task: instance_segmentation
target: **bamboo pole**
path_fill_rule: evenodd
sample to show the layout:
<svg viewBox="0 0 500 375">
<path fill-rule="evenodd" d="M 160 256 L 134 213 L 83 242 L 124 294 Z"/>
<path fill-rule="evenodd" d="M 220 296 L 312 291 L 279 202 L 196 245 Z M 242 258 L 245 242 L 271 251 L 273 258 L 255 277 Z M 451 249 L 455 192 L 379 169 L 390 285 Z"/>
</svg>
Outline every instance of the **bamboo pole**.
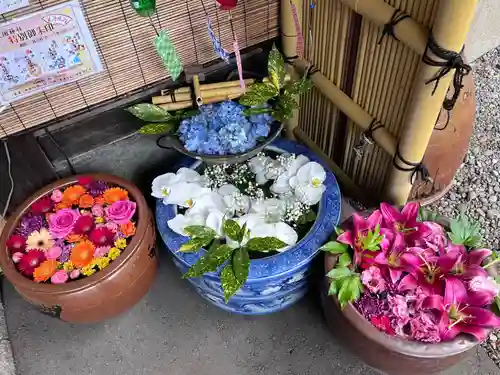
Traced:
<svg viewBox="0 0 500 375">
<path fill-rule="evenodd" d="M 311 79 L 317 89 L 333 103 L 346 115 L 364 130 L 368 129 L 373 119 L 373 117 L 365 111 L 340 89 L 319 72 L 311 75 Z M 396 139 L 384 128 L 380 128 L 373 133 L 374 140 L 391 156 L 395 154 L 396 150 Z M 293 63 L 299 72 L 303 72 L 307 67 L 307 62 L 301 59 L 298 59 Z"/>
<path fill-rule="evenodd" d="M 236 95 L 241 96 L 245 91 L 239 86 L 235 86 L 233 87 L 217 88 L 206 90 L 200 90 L 201 99 L 203 103 L 206 103 L 206 100 L 212 98 L 224 96 L 232 96 Z M 191 93 L 181 93 L 173 97 L 169 95 L 165 96 L 156 96 L 152 97 L 152 103 L 157 105 L 160 104 L 172 103 L 186 101 L 191 100 Z"/>
<path fill-rule="evenodd" d="M 200 91 L 203 92 L 208 90 L 225 88 L 234 87 L 240 87 L 240 80 L 235 80 L 233 81 L 229 81 L 219 82 L 207 84 L 200 84 Z M 174 91 L 168 90 L 161 90 L 161 96 L 168 96 L 172 94 L 175 95 L 187 93 L 191 94 L 191 86 L 186 86 L 173 90 Z M 256 81 L 253 79 L 245 79 L 245 85 L 250 85 Z M 262 80 L 265 82 L 268 80 L 267 77 Z"/>
<path fill-rule="evenodd" d="M 193 101 L 189 100 L 190 101 L 184 101 L 172 103 L 159 104 L 159 108 L 160 107 L 169 111 L 182 109 L 189 108 L 194 106 Z M 203 98 L 203 104 L 207 104 L 219 102 L 227 100 L 231 100 L 240 97 L 243 93 L 239 93 L 235 94 L 222 94 L 218 96 L 207 98 Z"/>
<path fill-rule="evenodd" d="M 193 87 L 195 99 L 198 106 L 202 105 L 203 103 L 201 96 L 200 86 L 199 77 L 196 73 L 194 76 L 193 74 Z"/>
<path fill-rule="evenodd" d="M 430 79 L 434 78 L 440 69 L 420 62 L 409 104 L 405 114 L 403 131 L 401 136 L 399 149 L 402 158 L 410 162 L 418 163 L 422 160 L 432 133 L 444 99 L 452 78 L 455 71 L 453 70 L 441 79 L 433 95 L 434 84 L 425 84 Z M 433 28 L 433 35 L 438 45 L 445 49 L 460 52 L 465 41 L 467 33 L 473 18 L 476 5 L 478 0 L 441 0 Z M 409 172 L 400 171 L 394 167 L 388 182 L 388 199 L 397 205 L 405 203 L 412 187 L 410 181 Z M 439 59 L 435 56 L 429 55 L 433 59 Z"/>
<path fill-rule="evenodd" d="M 379 26 L 383 26 L 390 21 L 396 9 L 382 0 L 340 0 L 345 4 L 358 13 L 362 15 L 372 22 Z M 394 35 L 402 42 L 421 55 L 424 53 L 428 36 L 428 32 L 426 28 L 421 25 L 412 18 L 406 18 L 394 26 Z"/>
<path fill-rule="evenodd" d="M 281 0 L 281 20 L 282 46 L 283 52 L 286 57 L 291 57 L 296 55 L 297 39 L 297 32 L 295 28 L 294 20 L 291 7 L 290 2 L 294 4 L 298 14 L 299 22 L 302 22 L 302 16 L 303 0 Z M 294 130 L 298 125 L 298 110 L 294 110 L 293 117 L 285 122 L 286 136 L 290 139 L 294 139 Z M 290 76 L 296 79 L 297 75 L 293 66 L 288 66 L 287 69 Z M 298 96 L 297 101 L 300 105 L 300 99 Z"/>
</svg>

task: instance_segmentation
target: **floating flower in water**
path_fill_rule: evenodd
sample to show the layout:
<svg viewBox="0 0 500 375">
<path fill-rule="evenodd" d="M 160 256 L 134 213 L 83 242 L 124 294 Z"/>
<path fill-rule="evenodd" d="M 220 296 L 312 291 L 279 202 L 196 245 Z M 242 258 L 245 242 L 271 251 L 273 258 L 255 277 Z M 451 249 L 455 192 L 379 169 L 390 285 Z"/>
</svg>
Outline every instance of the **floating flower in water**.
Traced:
<svg viewBox="0 0 500 375">
<path fill-rule="evenodd" d="M 96 271 L 93 264 L 91 264 L 86 266 L 82 268 L 81 269 L 81 273 L 87 277 L 93 275 Z"/>
<path fill-rule="evenodd" d="M 62 284 L 67 282 L 69 278 L 69 276 L 67 272 L 63 270 L 58 270 L 60 271 L 57 271 L 52 275 L 50 279 L 51 283 L 56 284 Z"/>
<path fill-rule="evenodd" d="M 136 203 L 128 200 L 121 200 L 115 202 L 106 208 L 105 211 L 106 215 L 109 220 L 118 224 L 127 224 L 134 215 L 136 210 Z"/>
<path fill-rule="evenodd" d="M 103 199 L 102 194 L 109 188 L 108 184 L 102 181 L 93 181 L 89 186 L 88 190 L 91 195 L 95 198 L 99 198 L 98 197 Z M 104 200 L 98 204 L 104 204 Z"/>
<path fill-rule="evenodd" d="M 395 335 L 395 330 L 392 328 L 391 323 L 388 317 L 384 315 L 383 316 L 373 317 L 371 319 L 371 323 L 376 327 L 383 332 L 384 332 L 389 335 Z"/>
<path fill-rule="evenodd" d="M 88 241 L 83 241 L 79 243 L 72 249 L 70 259 L 73 265 L 80 268 L 89 265 L 92 261 L 94 255 L 95 247 L 92 242 Z"/>
<path fill-rule="evenodd" d="M 108 255 L 108 256 L 111 260 L 115 260 L 121 253 L 120 249 L 116 248 L 117 247 L 113 247 L 109 250 Z"/>
<path fill-rule="evenodd" d="M 75 269 L 71 271 L 69 275 L 70 279 L 77 279 L 80 275 L 81 273 L 79 269 Z"/>
<path fill-rule="evenodd" d="M 18 264 L 18 268 L 23 275 L 30 277 L 33 275 L 34 269 L 38 267 L 46 259 L 44 252 L 39 250 L 32 250 L 25 254 L 20 260 Z"/>
<path fill-rule="evenodd" d="M 52 209 L 53 203 L 50 197 L 46 196 L 41 198 L 40 198 L 31 205 L 31 211 L 35 214 L 44 214 L 48 212 Z"/>
<path fill-rule="evenodd" d="M 25 254 L 25 253 L 20 252 L 16 252 L 12 254 L 12 261 L 15 263 L 19 263 Z"/>
<path fill-rule="evenodd" d="M 94 204 L 91 209 L 92 215 L 99 217 L 103 217 L 104 215 L 104 208 L 102 205 L 98 204 Z"/>
<path fill-rule="evenodd" d="M 290 186 L 294 189 L 296 197 L 302 202 L 311 205 L 317 204 L 320 200 L 323 194 L 326 189 L 323 183 L 326 177 L 326 172 L 320 164 L 316 162 L 309 162 L 298 169 L 296 176 L 291 177 L 289 182 Z"/>
<path fill-rule="evenodd" d="M 62 248 L 58 246 L 55 246 L 45 251 L 46 258 L 49 259 L 56 260 L 61 256 L 62 252 Z"/>
<path fill-rule="evenodd" d="M 34 269 L 33 274 L 33 278 L 35 282 L 44 282 L 48 280 L 56 273 L 57 269 L 57 262 L 54 260 L 45 260 L 45 261 L 41 263 L 38 267 Z"/>
<path fill-rule="evenodd" d="M 439 343 L 441 340 L 439 329 L 432 314 L 428 313 L 422 311 L 417 317 L 410 319 L 411 337 L 416 340 L 424 342 L 433 343 Z"/>
<path fill-rule="evenodd" d="M 111 246 L 101 246 L 103 247 L 98 247 L 96 248 L 94 253 L 94 257 L 99 258 L 106 256 L 111 248 Z"/>
<path fill-rule="evenodd" d="M 123 201 L 128 199 L 128 193 L 127 191 L 123 189 L 118 187 L 113 187 L 115 188 L 110 188 L 104 191 L 103 195 L 105 202 L 105 203 L 110 205 L 114 203 L 119 201 Z"/>
<path fill-rule="evenodd" d="M 26 247 L 27 251 L 37 249 L 43 250 L 47 250 L 54 246 L 54 241 L 49 231 L 45 228 L 41 228 L 40 231 L 35 231 L 31 233 L 28 237 L 26 241 Z"/>
<path fill-rule="evenodd" d="M 386 283 L 382 276 L 381 272 L 379 268 L 375 266 L 372 266 L 362 272 L 361 277 L 361 282 L 367 287 L 370 292 L 375 293 L 383 292 L 386 288 Z"/>
<path fill-rule="evenodd" d="M 134 236 L 136 232 L 136 228 L 134 223 L 130 221 L 129 221 L 125 224 L 121 224 L 120 227 L 120 232 L 123 233 L 124 237 L 128 238 L 129 237 Z"/>
<path fill-rule="evenodd" d="M 83 234 L 69 233 L 65 238 L 66 242 L 71 243 L 76 243 L 81 241 L 85 239 L 87 237 Z"/>
<path fill-rule="evenodd" d="M 87 234 L 91 232 L 95 226 L 93 217 L 89 215 L 83 215 L 78 218 L 75 223 L 73 228 L 73 232 L 76 234 Z"/>
<path fill-rule="evenodd" d="M 54 238 L 63 238 L 69 235 L 73 230 L 74 225 L 77 220 L 81 215 L 78 210 L 66 208 L 58 211 L 54 214 L 50 216 L 49 220 L 49 228 L 50 232 Z"/>
<path fill-rule="evenodd" d="M 62 201 L 63 197 L 63 193 L 58 189 L 57 189 L 53 191 L 51 195 L 51 200 L 55 203 L 60 203 Z"/>
<path fill-rule="evenodd" d="M 90 208 L 93 206 L 94 202 L 93 196 L 89 194 L 85 194 L 81 196 L 79 200 L 79 207 L 82 208 Z"/>
<path fill-rule="evenodd" d="M 206 188 L 205 186 L 207 182 L 205 178 L 201 176 L 195 171 L 188 168 L 180 168 L 176 174 L 172 173 L 166 173 L 155 178 L 152 183 L 152 195 L 157 198 L 163 199 L 163 204 L 176 204 L 185 207 L 192 207 L 198 198 L 210 192 L 210 189 Z"/>
<path fill-rule="evenodd" d="M 16 233 L 26 238 L 30 234 L 35 231 L 39 231 L 44 225 L 44 219 L 42 215 L 28 214 L 22 217 L 19 225 L 16 230 Z"/>
<path fill-rule="evenodd" d="M 74 205 L 78 204 L 79 200 L 82 195 L 86 193 L 86 189 L 83 186 L 79 185 L 74 185 L 65 189 L 63 193 L 63 197 L 62 202 L 63 202 L 70 205 Z"/>
<path fill-rule="evenodd" d="M 7 248 L 12 252 L 10 253 L 18 252 L 22 252 L 25 250 L 26 246 L 26 242 L 23 236 L 15 234 L 11 235 L 7 241 L 7 245 L 6 243 Z"/>
<path fill-rule="evenodd" d="M 99 257 L 94 260 L 94 264 L 101 270 L 108 266 L 110 262 L 110 259 L 107 257 Z"/>
<path fill-rule="evenodd" d="M 63 270 L 67 272 L 70 272 L 75 269 L 75 268 L 72 262 L 71 261 L 67 261 L 63 263 Z"/>
<path fill-rule="evenodd" d="M 416 203 L 407 203 L 400 212 L 390 205 L 386 203 L 381 203 L 380 208 L 383 218 L 385 226 L 405 236 L 407 242 L 411 243 L 413 241 L 430 236 L 432 233 L 431 229 L 424 223 L 417 221 L 419 205 Z"/>
<path fill-rule="evenodd" d="M 122 238 L 118 238 L 114 243 L 115 247 L 121 250 L 125 249 L 127 245 L 127 243 L 126 239 Z"/>
<path fill-rule="evenodd" d="M 102 228 L 97 228 L 92 231 L 89 235 L 89 240 L 96 246 L 108 246 L 112 245 L 114 240 L 115 234 L 111 231 L 104 227 L 100 227 Z"/>
</svg>

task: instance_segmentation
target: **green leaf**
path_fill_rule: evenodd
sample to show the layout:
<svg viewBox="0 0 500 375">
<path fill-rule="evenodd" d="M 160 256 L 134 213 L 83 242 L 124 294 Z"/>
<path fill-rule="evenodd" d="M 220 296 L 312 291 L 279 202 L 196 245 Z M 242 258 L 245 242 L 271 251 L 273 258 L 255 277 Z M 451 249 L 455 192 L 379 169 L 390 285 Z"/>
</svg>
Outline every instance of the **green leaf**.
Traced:
<svg viewBox="0 0 500 375">
<path fill-rule="evenodd" d="M 330 286 L 328 291 L 328 295 L 337 295 L 342 285 L 343 281 L 343 279 L 335 279 L 331 281 Z"/>
<path fill-rule="evenodd" d="M 191 109 L 189 110 L 180 110 L 176 112 L 175 117 L 178 119 L 184 119 L 192 117 L 197 115 L 201 112 L 199 110 L 195 109 Z"/>
<path fill-rule="evenodd" d="M 232 296 L 239 290 L 244 283 L 244 281 L 239 280 L 234 273 L 233 267 L 229 262 L 223 269 L 221 273 L 221 284 L 224 291 L 224 295 L 226 304 Z"/>
<path fill-rule="evenodd" d="M 284 59 L 282 55 L 278 50 L 274 44 L 269 54 L 268 61 L 268 72 L 270 80 L 276 89 L 278 90 L 282 88 L 285 82 L 286 72 L 284 63 Z"/>
<path fill-rule="evenodd" d="M 211 237 L 215 238 L 217 235 L 216 231 L 209 227 L 200 225 L 192 225 L 184 228 L 184 231 L 191 237 L 207 237 L 211 236 Z"/>
<path fill-rule="evenodd" d="M 338 299 L 342 309 L 347 304 L 356 300 L 360 297 L 363 288 L 358 275 L 353 275 L 342 279 L 342 285 L 338 293 Z"/>
<path fill-rule="evenodd" d="M 338 263 L 340 267 L 345 267 L 351 264 L 352 261 L 351 257 L 348 253 L 344 253 L 341 255 L 340 256 L 338 260 Z"/>
<path fill-rule="evenodd" d="M 178 252 L 195 252 L 199 251 L 202 247 L 207 245 L 211 241 L 205 242 L 205 238 L 199 237 L 197 238 L 193 238 L 188 241 L 180 246 Z"/>
<path fill-rule="evenodd" d="M 252 251 L 258 251 L 265 252 L 274 251 L 281 248 L 287 246 L 287 244 L 275 237 L 257 237 L 249 240 L 246 245 L 247 248 Z"/>
<path fill-rule="evenodd" d="M 309 210 L 300 216 L 296 221 L 297 224 L 302 225 L 316 220 L 316 213 L 311 209 L 309 209 Z"/>
<path fill-rule="evenodd" d="M 150 122 L 166 122 L 176 119 L 169 112 L 162 108 L 156 105 L 147 103 L 140 103 L 127 108 L 126 110 L 135 116 L 142 120 Z"/>
<path fill-rule="evenodd" d="M 269 113 L 273 112 L 271 108 L 248 108 L 243 111 L 243 114 L 246 116 L 258 115 L 261 114 Z"/>
<path fill-rule="evenodd" d="M 247 233 L 247 226 L 246 221 L 241 228 L 239 233 L 237 241 L 240 243 L 242 242 L 245 237 L 245 236 Z"/>
<path fill-rule="evenodd" d="M 251 85 L 248 91 L 240 98 L 239 103 L 243 105 L 251 107 L 251 106 L 262 105 L 266 103 L 271 99 L 275 97 L 279 94 L 279 90 L 270 83 L 266 82 L 262 83 L 255 83 Z"/>
<path fill-rule="evenodd" d="M 439 220 L 440 216 L 438 213 L 428 210 L 424 209 L 423 207 L 419 207 L 418 221 L 422 222 L 425 221 L 430 221 L 435 222 Z"/>
<path fill-rule="evenodd" d="M 248 252 L 246 248 L 239 248 L 234 251 L 232 259 L 232 264 L 234 273 L 236 277 L 239 281 L 244 283 L 247 280 L 250 266 L 250 260 Z"/>
<path fill-rule="evenodd" d="M 217 270 L 226 260 L 230 258 L 234 250 L 234 249 L 226 245 L 219 245 L 219 246 L 208 251 L 206 255 L 202 256 L 194 265 L 189 268 L 187 272 L 183 276 L 183 278 L 195 277 L 199 277 L 208 272 L 213 272 Z"/>
<path fill-rule="evenodd" d="M 479 223 L 475 223 L 470 221 L 466 216 L 461 214 L 458 219 L 451 220 L 450 225 L 451 232 L 448 232 L 448 236 L 453 243 L 457 245 L 461 245 L 462 244 L 470 248 L 477 248 L 481 247 L 481 237 L 479 233 L 480 229 Z"/>
<path fill-rule="evenodd" d="M 303 94 L 309 91 L 313 86 L 313 84 L 311 80 L 306 78 L 307 77 L 303 77 L 302 79 L 292 82 L 288 82 L 285 86 L 285 91 L 293 95 L 298 95 Z"/>
<path fill-rule="evenodd" d="M 337 236 L 339 236 L 345 232 L 341 227 L 335 227 L 335 232 Z"/>
<path fill-rule="evenodd" d="M 338 267 L 334 268 L 327 273 L 326 276 L 333 279 L 337 279 L 344 278 L 351 275 L 352 271 L 348 268 L 344 266 L 336 266 Z"/>
<path fill-rule="evenodd" d="M 282 118 L 288 119 L 292 117 L 293 115 L 293 111 L 299 107 L 298 103 L 294 96 L 290 94 L 286 93 L 282 95 L 279 98 L 277 105 L 277 111 L 284 117 Z"/>
<path fill-rule="evenodd" d="M 224 232 L 230 239 L 234 241 L 238 241 L 239 236 L 240 232 L 241 229 L 239 225 L 236 221 L 229 219 L 228 219 L 224 221 L 223 228 Z"/>
<path fill-rule="evenodd" d="M 328 252 L 334 254 L 339 254 L 346 253 L 348 249 L 348 245 L 335 241 L 330 241 L 323 245 L 320 249 L 320 250 Z"/>
<path fill-rule="evenodd" d="M 176 126 L 176 124 L 172 123 L 150 123 L 145 125 L 138 130 L 138 133 L 143 134 L 158 134 L 171 133 L 175 130 Z"/>
</svg>

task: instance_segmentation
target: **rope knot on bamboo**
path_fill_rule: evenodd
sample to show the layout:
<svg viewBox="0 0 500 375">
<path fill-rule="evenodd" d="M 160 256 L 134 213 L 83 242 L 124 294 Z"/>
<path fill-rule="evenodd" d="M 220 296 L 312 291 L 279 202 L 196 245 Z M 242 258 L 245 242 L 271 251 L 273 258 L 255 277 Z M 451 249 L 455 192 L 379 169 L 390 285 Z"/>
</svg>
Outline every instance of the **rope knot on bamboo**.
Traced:
<svg viewBox="0 0 500 375">
<path fill-rule="evenodd" d="M 427 183 L 432 182 L 432 179 L 429 172 L 427 168 L 423 163 L 423 161 L 419 162 L 411 162 L 404 159 L 401 155 L 399 149 L 399 143 L 398 145 L 393 160 L 393 164 L 395 168 L 401 171 L 410 173 L 410 183 L 413 184 L 417 178 Z M 402 163 L 405 166 L 401 166 Z"/>
<path fill-rule="evenodd" d="M 395 40 L 399 41 L 395 34 L 394 29 L 397 24 L 403 20 L 407 18 L 410 18 L 410 16 L 399 9 L 395 9 L 395 10 L 389 21 L 385 25 L 384 23 L 382 34 L 377 44 L 381 44 L 382 41 L 385 36 L 388 35 L 395 39 Z"/>
<path fill-rule="evenodd" d="M 372 145 L 374 141 L 373 135 L 374 131 L 375 131 L 385 126 L 381 122 L 373 118 L 368 128 L 368 129 L 360 133 L 358 140 L 354 148 L 356 158 L 360 159 L 363 155 L 367 146 Z"/>
<path fill-rule="evenodd" d="M 445 49 L 438 45 L 438 44 L 430 32 L 426 50 L 423 56 L 423 62 L 428 65 L 441 68 L 434 77 L 425 82 L 428 84 L 434 82 L 434 87 L 432 93 L 433 96 L 441 79 L 454 69 L 455 71 L 452 82 L 454 91 L 451 98 L 446 98 L 443 103 L 443 108 L 449 112 L 453 109 L 463 87 L 463 80 L 471 71 L 471 66 L 465 63 L 462 57 L 463 47 L 460 52 L 457 52 Z M 442 61 L 438 61 L 430 57 L 428 53 L 429 51 Z"/>
</svg>

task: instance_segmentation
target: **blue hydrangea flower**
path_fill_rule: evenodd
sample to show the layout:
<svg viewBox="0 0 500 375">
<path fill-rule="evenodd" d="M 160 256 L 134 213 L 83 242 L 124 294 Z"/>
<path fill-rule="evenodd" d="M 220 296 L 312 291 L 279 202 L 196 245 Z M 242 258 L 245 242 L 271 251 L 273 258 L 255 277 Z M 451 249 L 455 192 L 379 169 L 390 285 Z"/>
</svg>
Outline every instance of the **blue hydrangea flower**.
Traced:
<svg viewBox="0 0 500 375">
<path fill-rule="evenodd" d="M 245 107 L 233 101 L 226 101 L 221 103 L 204 105 L 200 107 L 200 113 L 188 119 L 183 120 L 179 127 L 179 138 L 183 143 L 187 150 L 204 154 L 219 155 L 242 153 L 254 148 L 257 144 L 259 139 L 268 136 L 273 118 L 268 114 L 261 114 L 248 117 L 243 114 Z"/>
</svg>

